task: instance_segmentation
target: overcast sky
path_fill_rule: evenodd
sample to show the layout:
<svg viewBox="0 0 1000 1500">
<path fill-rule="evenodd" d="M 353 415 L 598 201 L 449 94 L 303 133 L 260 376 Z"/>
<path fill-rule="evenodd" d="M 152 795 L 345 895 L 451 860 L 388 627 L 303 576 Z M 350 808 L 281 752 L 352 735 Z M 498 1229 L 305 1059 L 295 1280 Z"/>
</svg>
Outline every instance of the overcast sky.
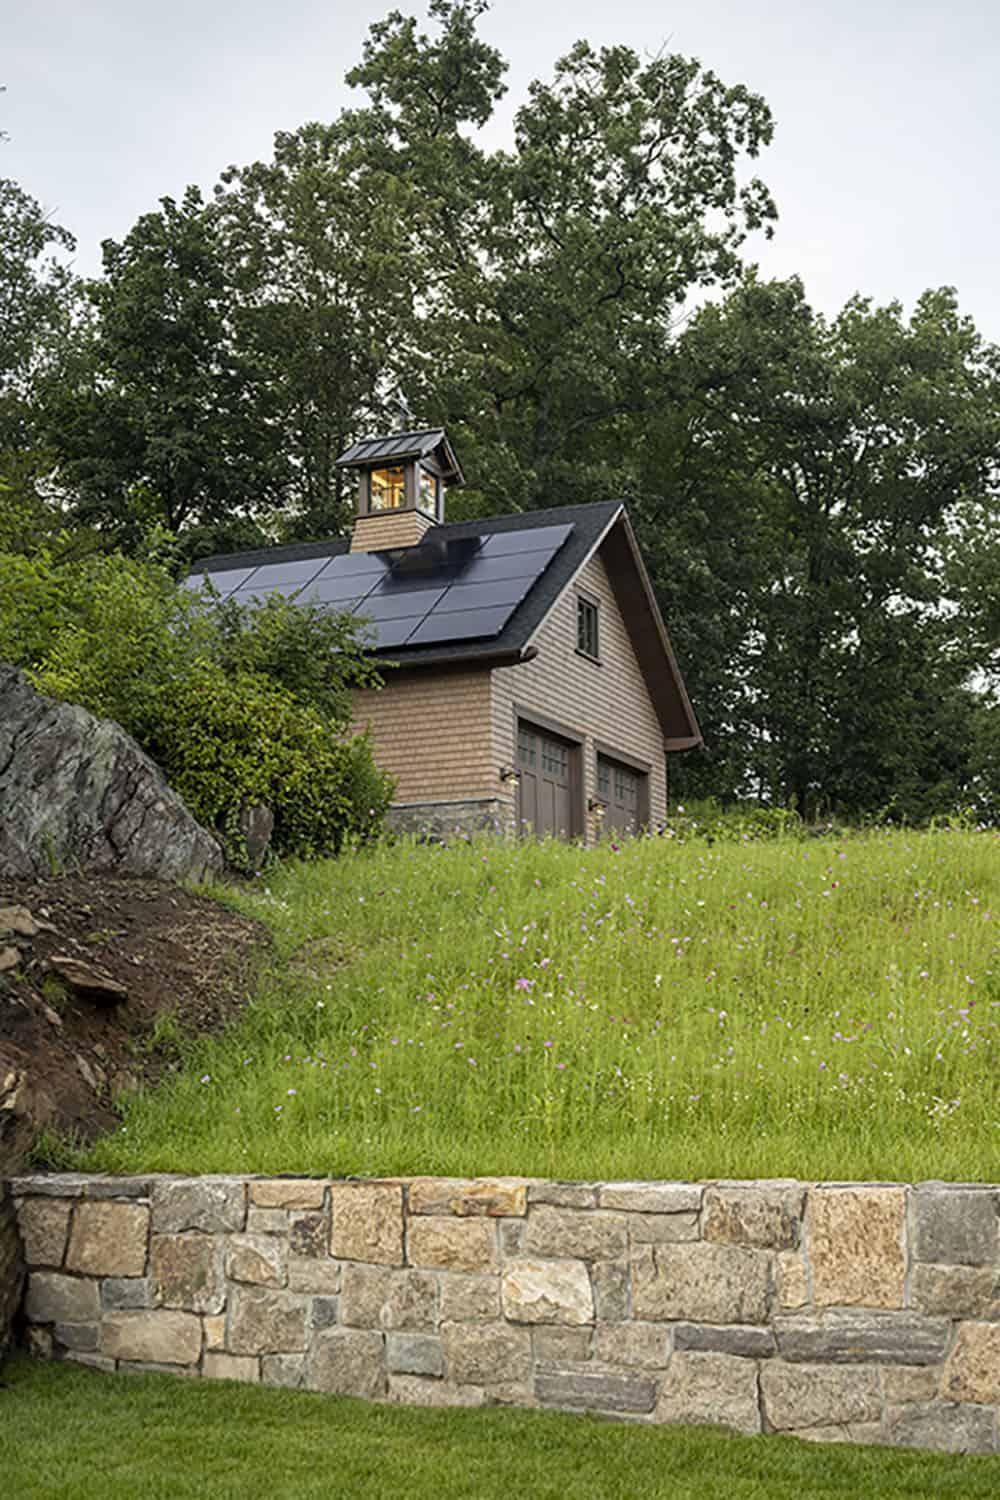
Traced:
<svg viewBox="0 0 1000 1500">
<path fill-rule="evenodd" d="M 802 275 L 813 303 L 832 313 L 855 291 L 909 305 L 924 287 L 951 283 L 986 337 L 1000 343 L 1000 278 L 997 273 L 1000 5 L 988 0 L 690 0 L 496 0 L 482 30 L 510 61 L 508 97 L 487 138 L 499 145 L 531 77 L 548 77 L 554 60 L 582 35 L 596 44 L 622 42 L 651 55 L 662 48 L 697 57 L 728 83 L 742 82 L 765 96 L 776 118 L 775 140 L 756 168 L 777 198 L 780 218 L 773 244 L 757 243 L 752 252 L 768 276 Z M 267 156 L 274 131 L 334 116 L 351 97 L 342 75 L 358 58 L 367 25 L 393 7 L 393 0 L 242 0 L 4 0 L 0 47 L 0 125 L 10 137 L 0 148 L 0 175 L 13 177 L 78 237 L 77 269 L 99 270 L 101 239 L 124 235 L 138 215 L 192 181 L 209 190 L 222 167 Z M 397 8 L 422 15 L 423 5 L 394 0 Z"/>
</svg>

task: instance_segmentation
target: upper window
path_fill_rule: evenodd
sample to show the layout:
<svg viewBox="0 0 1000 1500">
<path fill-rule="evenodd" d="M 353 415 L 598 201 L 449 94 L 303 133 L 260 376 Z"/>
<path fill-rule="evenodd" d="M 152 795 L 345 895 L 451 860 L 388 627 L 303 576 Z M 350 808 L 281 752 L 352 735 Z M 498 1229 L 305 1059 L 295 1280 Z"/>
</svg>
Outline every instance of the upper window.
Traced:
<svg viewBox="0 0 1000 1500">
<path fill-rule="evenodd" d="M 370 470 L 370 510 L 374 512 L 405 507 L 405 469 L 401 466 Z"/>
<path fill-rule="evenodd" d="M 437 513 L 438 483 L 437 477 L 427 469 L 422 466 L 418 469 L 418 488 L 417 501 L 419 509 L 432 517 L 436 517 Z"/>
<path fill-rule="evenodd" d="M 599 661 L 599 615 L 597 603 L 582 596 L 577 597 L 577 648 L 579 652 L 595 661 Z"/>
</svg>

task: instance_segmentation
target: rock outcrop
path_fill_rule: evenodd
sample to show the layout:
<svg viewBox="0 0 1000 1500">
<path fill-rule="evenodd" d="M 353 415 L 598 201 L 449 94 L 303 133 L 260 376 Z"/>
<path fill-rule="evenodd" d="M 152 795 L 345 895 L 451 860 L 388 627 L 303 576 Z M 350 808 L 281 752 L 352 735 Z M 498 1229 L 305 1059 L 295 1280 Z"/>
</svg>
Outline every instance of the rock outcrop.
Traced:
<svg viewBox="0 0 1000 1500">
<path fill-rule="evenodd" d="M 193 818 L 179 795 L 170 788 L 156 765 L 118 724 L 96 718 L 79 706 L 57 702 L 36 692 L 20 671 L 0 663 L 0 876 L 19 878 L 64 873 L 104 873 L 175 881 L 204 878 L 223 869 L 223 855 L 215 838 Z"/>
</svg>

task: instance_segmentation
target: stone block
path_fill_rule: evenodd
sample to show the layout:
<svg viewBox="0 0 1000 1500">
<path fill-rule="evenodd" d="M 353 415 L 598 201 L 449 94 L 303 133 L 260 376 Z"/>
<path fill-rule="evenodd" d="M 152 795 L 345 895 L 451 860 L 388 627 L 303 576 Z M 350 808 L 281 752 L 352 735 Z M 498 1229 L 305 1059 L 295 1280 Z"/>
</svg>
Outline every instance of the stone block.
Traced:
<svg viewBox="0 0 1000 1500">
<path fill-rule="evenodd" d="M 238 1356 L 217 1352 L 205 1352 L 201 1373 L 208 1379 L 237 1381 L 243 1383 L 258 1383 L 260 1379 L 260 1363 L 258 1358 L 250 1356 Z"/>
<path fill-rule="evenodd" d="M 329 1240 L 329 1220 L 324 1213 L 317 1212 L 289 1213 L 288 1220 L 288 1247 L 290 1255 L 301 1258 L 322 1258 L 326 1256 Z"/>
<path fill-rule="evenodd" d="M 636 1318 L 648 1320 L 683 1320 L 692 1322 L 761 1324 L 768 1320 L 771 1277 L 771 1258 L 765 1251 L 700 1243 L 643 1247 L 633 1254 L 633 1313 Z"/>
<path fill-rule="evenodd" d="M 140 1277 L 146 1271 L 150 1209 L 144 1205 L 108 1201 L 100 1202 L 84 1202 L 76 1204 L 66 1256 L 66 1269 L 89 1275 L 113 1277 Z"/>
<path fill-rule="evenodd" d="M 995 1267 L 954 1266 L 919 1263 L 912 1268 L 909 1299 L 914 1308 L 926 1314 L 937 1314 L 955 1319 L 979 1319 L 994 1321 L 1000 1319 L 1000 1273 Z"/>
<path fill-rule="evenodd" d="M 992 1407 L 936 1402 L 924 1405 L 888 1406 L 885 1415 L 885 1440 L 894 1445 L 962 1454 L 991 1454 L 996 1451 L 995 1412 Z"/>
<path fill-rule="evenodd" d="M 515 1258 L 523 1254 L 523 1249 L 526 1226 L 526 1220 L 518 1218 L 501 1219 L 498 1224 L 498 1230 L 500 1254 L 503 1259 Z"/>
<path fill-rule="evenodd" d="M 584 1212 L 541 1205 L 530 1212 L 524 1242 L 524 1253 L 544 1257 L 566 1257 L 585 1260 L 614 1260 L 625 1257 L 628 1245 L 627 1220 L 623 1214 L 601 1211 Z"/>
<path fill-rule="evenodd" d="M 95 1352 L 98 1348 L 98 1324 L 55 1323 L 53 1330 L 53 1337 L 55 1346 L 65 1351 Z"/>
<path fill-rule="evenodd" d="M 777 1301 L 779 1306 L 788 1309 L 800 1308 L 809 1302 L 809 1290 L 804 1262 L 800 1254 L 788 1251 L 778 1252 L 776 1259 L 777 1287 Z"/>
<path fill-rule="evenodd" d="M 588 1326 L 579 1328 L 539 1325 L 532 1330 L 532 1346 L 533 1358 L 536 1363 L 559 1365 L 580 1363 L 590 1358 L 592 1331 Z M 603 1361 L 614 1363 L 614 1359 Z"/>
<path fill-rule="evenodd" d="M 114 1360 L 92 1352 L 67 1349 L 60 1351 L 59 1358 L 108 1374 L 115 1373 L 117 1366 Z"/>
<path fill-rule="evenodd" d="M 25 1331 L 25 1345 L 28 1353 L 31 1357 L 39 1359 L 51 1359 L 53 1355 L 53 1336 L 50 1329 L 36 1325 L 29 1325 Z"/>
<path fill-rule="evenodd" d="M 42 1198 L 31 1198 L 23 1203 L 17 1216 L 18 1227 L 24 1250 L 25 1262 L 28 1267 L 45 1266 L 57 1268 L 62 1265 L 67 1239 L 72 1202 Z"/>
<path fill-rule="evenodd" d="M 398 1404 L 452 1408 L 470 1408 L 483 1406 L 487 1400 L 485 1391 L 481 1388 L 469 1386 L 458 1386 L 440 1379 L 408 1375 L 390 1374 L 388 1382 L 388 1398 L 391 1403 Z"/>
<path fill-rule="evenodd" d="M 485 1386 L 502 1382 L 523 1382 L 529 1378 L 532 1362 L 529 1330 L 502 1324 L 482 1324 L 457 1323 L 441 1325 L 442 1342 L 450 1379 L 461 1385 Z"/>
<path fill-rule="evenodd" d="M 410 1264 L 420 1267 L 462 1271 L 487 1271 L 496 1269 L 499 1264 L 496 1224 L 486 1219 L 471 1220 L 429 1216 L 410 1218 L 407 1227 L 407 1257 Z"/>
<path fill-rule="evenodd" d="M 648 1214 L 677 1214 L 698 1213 L 701 1207 L 703 1189 L 700 1185 L 680 1182 L 615 1182 L 599 1184 L 598 1189 L 598 1201 L 600 1208 Z"/>
<path fill-rule="evenodd" d="M 29 1275 L 25 1308 L 26 1318 L 33 1323 L 85 1323 L 98 1321 L 100 1317 L 100 1293 L 97 1281 L 77 1278 L 53 1272 L 35 1272 Z"/>
<path fill-rule="evenodd" d="M 694 1212 L 671 1214 L 637 1213 L 630 1215 L 628 1222 L 629 1233 L 633 1244 L 647 1244 L 691 1241 L 699 1238 L 699 1216 Z"/>
<path fill-rule="evenodd" d="M 599 1412 L 645 1414 L 651 1412 L 656 1401 L 657 1386 L 655 1380 L 648 1376 L 585 1365 L 580 1367 L 542 1367 L 535 1372 L 533 1393 L 542 1405 Z"/>
<path fill-rule="evenodd" d="M 623 1322 L 630 1317 L 632 1290 L 628 1265 L 620 1261 L 596 1262 L 591 1268 L 591 1279 L 595 1300 L 596 1320 L 601 1323 L 614 1324 Z"/>
<path fill-rule="evenodd" d="M 120 1360 L 155 1364 L 161 1366 L 194 1365 L 201 1355 L 202 1341 L 201 1319 L 191 1313 L 166 1310 L 107 1313 L 101 1327 L 101 1351 L 108 1357 Z"/>
<path fill-rule="evenodd" d="M 564 1208 L 587 1209 L 596 1207 L 598 1189 L 596 1184 L 553 1182 L 531 1182 L 528 1186 L 528 1205 L 543 1204 Z"/>
<path fill-rule="evenodd" d="M 849 1423 L 798 1429 L 793 1434 L 797 1440 L 826 1444 L 835 1443 L 845 1443 L 855 1445 L 874 1445 L 884 1443 L 885 1439 L 880 1421 L 870 1423 Z"/>
<path fill-rule="evenodd" d="M 273 1236 L 241 1234 L 231 1236 L 226 1243 L 225 1270 L 228 1278 L 236 1282 L 280 1287 L 287 1283 L 287 1261 L 288 1247 L 284 1241 Z"/>
<path fill-rule="evenodd" d="M 196 1366 L 192 1365 L 179 1366 L 161 1362 L 144 1361 L 118 1360 L 115 1366 L 117 1373 L 137 1375 L 169 1375 L 173 1377 L 181 1376 L 189 1378 L 198 1377 L 200 1373 Z"/>
<path fill-rule="evenodd" d="M 523 1216 L 527 1211 L 527 1183 L 517 1179 L 482 1179 L 472 1180 L 429 1178 L 416 1178 L 407 1185 L 407 1208 L 410 1215 L 439 1215 L 503 1217 Z"/>
<path fill-rule="evenodd" d="M 335 1295 L 340 1290 L 342 1269 L 339 1263 L 327 1260 L 290 1258 L 288 1262 L 288 1287 L 290 1291 L 307 1294 Z"/>
<path fill-rule="evenodd" d="M 306 1302 L 284 1292 L 254 1287 L 238 1287 L 233 1291 L 228 1330 L 228 1349 L 235 1354 L 255 1354 L 297 1352 L 306 1349 Z"/>
<path fill-rule="evenodd" d="M 209 1352 L 220 1352 L 225 1350 L 225 1317 L 221 1315 L 204 1316 L 203 1321 L 204 1351 Z"/>
<path fill-rule="evenodd" d="M 175 1307 L 199 1313 L 215 1314 L 221 1311 L 225 1302 L 225 1287 L 221 1272 L 219 1248 L 214 1240 L 202 1234 L 154 1234 L 151 1241 L 149 1279 L 154 1307 Z"/>
<path fill-rule="evenodd" d="M 761 1429 L 757 1390 L 757 1366 L 754 1361 L 719 1353 L 686 1352 L 675 1354 L 662 1381 L 655 1414 L 657 1422 L 693 1424 L 718 1424 L 745 1434 L 758 1434 Z"/>
<path fill-rule="evenodd" d="M 910 1403 L 931 1403 L 937 1396 L 940 1383 L 941 1371 L 933 1367 L 903 1366 L 888 1366 L 881 1371 L 882 1391 L 884 1401 L 888 1404 L 899 1405 Z"/>
<path fill-rule="evenodd" d="M 588 1271 L 583 1261 L 563 1260 L 542 1261 L 523 1260 L 510 1263 L 504 1271 L 501 1282 L 501 1296 L 504 1315 L 511 1322 L 532 1324 L 539 1323 L 577 1325 L 590 1324 L 594 1319 L 594 1303 Z"/>
<path fill-rule="evenodd" d="M 897 1187 L 849 1187 L 841 1188 L 813 1188 L 808 1191 L 805 1221 L 807 1254 L 811 1270 L 813 1301 L 818 1305 L 899 1308 L 903 1303 L 906 1263 L 904 1244 L 905 1190 Z"/>
<path fill-rule="evenodd" d="M 373 1400 L 386 1393 L 386 1375 L 383 1334 L 375 1332 L 338 1328 L 321 1333 L 314 1338 L 307 1362 L 306 1384 L 310 1389 Z"/>
<path fill-rule="evenodd" d="M 947 1320 L 916 1317 L 912 1314 L 830 1312 L 816 1317 L 777 1317 L 774 1325 L 781 1357 L 788 1362 L 932 1365 L 944 1359 L 952 1327 Z"/>
<path fill-rule="evenodd" d="M 629 1321 L 608 1327 L 600 1326 L 595 1330 L 593 1341 L 593 1358 L 599 1363 L 605 1365 L 622 1365 L 634 1369 L 662 1370 L 669 1364 L 671 1356 L 671 1333 L 663 1325 Z"/>
<path fill-rule="evenodd" d="M 444 1375 L 444 1357 L 440 1340 L 429 1335 L 415 1334 L 388 1334 L 386 1342 L 387 1368 L 390 1373 L 420 1375 L 439 1378 Z"/>
<path fill-rule="evenodd" d="M 403 1265 L 403 1189 L 397 1183 L 334 1183 L 330 1188 L 332 1209 L 330 1236 L 330 1255 L 339 1259 L 390 1265 Z"/>
<path fill-rule="evenodd" d="M 882 1418 L 877 1369 L 869 1367 L 851 1367 L 800 1364 L 792 1365 L 777 1361 L 767 1361 L 760 1366 L 760 1387 L 766 1426 L 769 1430 L 784 1431 L 877 1422 Z"/>
<path fill-rule="evenodd" d="M 305 1354 L 291 1354 L 267 1355 L 261 1357 L 261 1380 L 264 1385 L 292 1389 L 301 1388 L 305 1380 L 306 1358 Z"/>
<path fill-rule="evenodd" d="M 914 1258 L 919 1261 L 974 1266 L 995 1265 L 998 1254 L 998 1196 L 995 1189 L 958 1188 L 925 1184 L 916 1190 L 914 1196 Z"/>
<path fill-rule="evenodd" d="M 674 1349 L 678 1351 L 722 1353 L 746 1359 L 769 1358 L 776 1353 L 775 1335 L 770 1327 L 754 1327 L 747 1325 L 715 1325 L 679 1323 L 673 1326 Z"/>
<path fill-rule="evenodd" d="M 772 1182 L 712 1186 L 707 1189 L 705 1195 L 702 1234 L 708 1242 L 781 1250 L 795 1249 L 799 1243 L 805 1188 L 799 1183 Z"/>
<path fill-rule="evenodd" d="M 246 1233 L 252 1234 L 285 1235 L 289 1229 L 290 1214 L 283 1209 L 261 1208 L 250 1206 L 247 1211 L 246 1224 Z M 324 1243 L 322 1253 L 326 1254 L 326 1244 Z"/>
<path fill-rule="evenodd" d="M 495 1275 L 469 1275 L 454 1273 L 447 1273 L 440 1276 L 440 1317 L 442 1321 L 459 1322 L 484 1322 L 495 1321 L 500 1315 L 499 1278 Z"/>
<path fill-rule="evenodd" d="M 151 1285 L 148 1277 L 122 1279 L 114 1278 L 105 1279 L 101 1284 L 101 1301 L 104 1308 L 110 1310 L 143 1310 L 153 1306 Z"/>
<path fill-rule="evenodd" d="M 263 1209 L 321 1209 L 324 1205 L 327 1183 L 326 1179 L 290 1178 L 254 1180 L 249 1185 L 250 1204 Z"/>
<path fill-rule="evenodd" d="M 943 1372 L 940 1395 L 947 1401 L 967 1402 L 986 1405 L 1000 1403 L 1000 1325 L 975 1322 L 959 1323 L 957 1337 Z"/>
<path fill-rule="evenodd" d="M 246 1214 L 246 1191 L 244 1182 L 235 1179 L 207 1178 L 154 1181 L 152 1192 L 152 1209 L 153 1229 L 155 1233 L 175 1234 L 193 1230 L 208 1234 L 238 1232 L 244 1229 Z"/>
<path fill-rule="evenodd" d="M 340 1321 L 339 1314 L 339 1297 L 316 1297 L 312 1299 L 311 1312 L 311 1326 L 314 1331 L 320 1331 L 336 1325 Z"/>
<path fill-rule="evenodd" d="M 432 1331 L 437 1324 L 438 1296 L 436 1277 L 427 1272 L 348 1264 L 343 1267 L 340 1302 L 340 1319 L 344 1325 L 372 1329 L 420 1332 Z"/>
</svg>

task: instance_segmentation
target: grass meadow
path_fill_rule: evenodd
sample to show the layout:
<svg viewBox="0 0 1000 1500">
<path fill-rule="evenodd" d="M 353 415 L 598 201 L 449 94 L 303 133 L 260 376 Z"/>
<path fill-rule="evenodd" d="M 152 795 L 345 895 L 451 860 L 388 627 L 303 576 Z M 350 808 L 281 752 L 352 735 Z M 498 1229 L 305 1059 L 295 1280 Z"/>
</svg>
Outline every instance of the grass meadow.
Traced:
<svg viewBox="0 0 1000 1500">
<path fill-rule="evenodd" d="M 128 1103 L 121 1127 L 76 1159 L 90 1169 L 368 1174 L 520 1174 L 582 1179 L 795 1176 L 811 1179 L 1000 1180 L 1000 836 L 994 831 L 905 832 L 739 844 L 656 838 L 594 848 L 487 841 L 443 847 L 403 842 L 328 862 L 285 866 L 250 886 L 214 892 L 270 927 L 276 948 L 242 1023 L 220 1039 L 179 1039 L 181 1065 L 163 1086 Z"/>
</svg>

